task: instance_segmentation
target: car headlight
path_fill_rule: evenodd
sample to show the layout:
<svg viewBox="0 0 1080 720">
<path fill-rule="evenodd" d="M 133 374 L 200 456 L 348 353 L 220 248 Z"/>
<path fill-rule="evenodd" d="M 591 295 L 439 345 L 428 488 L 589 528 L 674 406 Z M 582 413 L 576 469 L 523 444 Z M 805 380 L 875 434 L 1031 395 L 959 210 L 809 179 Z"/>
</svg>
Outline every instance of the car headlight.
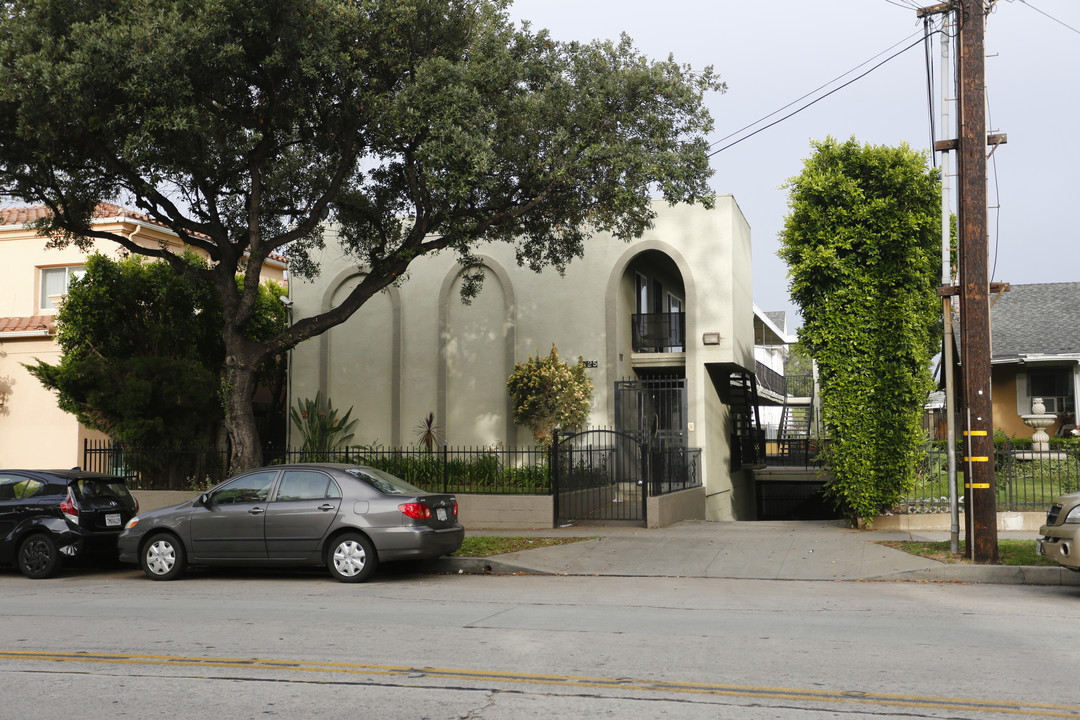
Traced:
<svg viewBox="0 0 1080 720">
<path fill-rule="evenodd" d="M 1079 504 L 1072 507 L 1069 511 L 1065 518 L 1065 523 L 1080 523 L 1080 504 Z"/>
<path fill-rule="evenodd" d="M 125 524 L 125 529 L 131 529 L 136 526 L 139 521 L 139 516 L 134 516 Z"/>
</svg>

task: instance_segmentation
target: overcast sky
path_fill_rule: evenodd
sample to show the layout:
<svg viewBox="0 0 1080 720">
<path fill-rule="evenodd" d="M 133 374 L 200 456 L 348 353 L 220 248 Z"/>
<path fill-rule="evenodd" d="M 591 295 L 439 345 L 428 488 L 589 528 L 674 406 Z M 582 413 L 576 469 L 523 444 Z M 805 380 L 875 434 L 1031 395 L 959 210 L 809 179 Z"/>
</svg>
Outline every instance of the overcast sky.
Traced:
<svg viewBox="0 0 1080 720">
<path fill-rule="evenodd" d="M 724 139 L 822 86 L 829 86 L 765 121 L 772 122 L 863 72 L 922 37 L 923 22 L 916 17 L 917 0 L 774 0 L 769 3 L 723 0 L 516 0 L 510 11 L 512 18 L 529 20 L 561 40 L 614 39 L 626 31 L 645 55 L 659 59 L 673 53 L 676 60 L 699 68 L 712 64 L 729 89 L 706 100 L 716 123 L 714 151 L 765 124 Z M 1080 233 L 1076 216 L 1080 201 L 1080 144 L 1075 113 L 1080 102 L 1080 0 L 999 0 L 987 21 L 987 87 L 990 117 L 987 130 L 1007 133 L 1009 143 L 997 149 L 988 168 L 989 185 L 990 265 L 994 280 L 1015 284 L 1080 281 Z M 787 291 L 786 265 L 775 255 L 788 204 L 784 182 L 799 173 L 813 140 L 854 137 L 862 143 L 896 145 L 904 141 L 917 150 L 930 148 L 926 59 L 921 43 L 867 75 L 790 118 L 712 157 L 712 186 L 718 193 L 733 194 L 752 229 L 754 300 L 764 310 L 788 310 L 790 329 L 799 323 Z M 938 93 L 940 50 L 936 35 L 932 46 L 935 124 L 940 116 Z M 877 56 L 854 73 L 832 81 Z"/>
</svg>

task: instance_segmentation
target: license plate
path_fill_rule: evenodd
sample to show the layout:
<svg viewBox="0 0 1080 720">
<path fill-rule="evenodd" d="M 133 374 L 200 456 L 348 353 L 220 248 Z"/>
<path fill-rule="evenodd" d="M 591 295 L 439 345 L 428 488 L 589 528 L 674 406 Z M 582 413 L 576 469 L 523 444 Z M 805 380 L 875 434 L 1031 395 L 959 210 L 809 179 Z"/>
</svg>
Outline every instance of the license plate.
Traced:
<svg viewBox="0 0 1080 720">
<path fill-rule="evenodd" d="M 105 515 L 105 522 L 107 527 L 117 527 L 122 524 L 121 519 L 121 515 L 118 513 L 110 513 Z"/>
<path fill-rule="evenodd" d="M 436 508 L 436 514 L 438 521 L 447 521 L 447 512 L 445 508 Z"/>
</svg>

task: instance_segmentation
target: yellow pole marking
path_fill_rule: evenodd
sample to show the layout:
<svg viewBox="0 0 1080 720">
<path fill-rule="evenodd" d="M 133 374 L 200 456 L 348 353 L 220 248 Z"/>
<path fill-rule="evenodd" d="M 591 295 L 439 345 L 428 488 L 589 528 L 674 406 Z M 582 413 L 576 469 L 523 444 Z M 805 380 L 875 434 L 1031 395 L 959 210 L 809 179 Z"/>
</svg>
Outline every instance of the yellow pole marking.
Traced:
<svg viewBox="0 0 1080 720">
<path fill-rule="evenodd" d="M 283 660 L 279 659 L 195 657 L 100 653 L 73 653 L 21 650 L 0 651 L 0 660 L 27 660 L 172 667 L 207 667 L 241 669 L 290 670 L 299 672 L 371 675 L 398 675 L 416 678 L 478 680 L 612 689 L 777 699 L 792 701 L 857 703 L 1047 717 L 1080 718 L 1080 706 L 942 697 L 737 685 L 547 674 L 538 674 L 444 668 Z"/>
<path fill-rule="evenodd" d="M 984 456 L 974 456 L 972 457 L 964 457 L 964 463 L 969 461 L 974 462 L 988 462 L 990 457 Z"/>
<path fill-rule="evenodd" d="M 965 483 L 965 488 L 980 489 L 990 489 L 990 483 Z"/>
<path fill-rule="evenodd" d="M 966 436 L 986 436 L 988 431 L 982 430 L 972 430 L 970 431 L 966 430 L 962 432 Z"/>
</svg>

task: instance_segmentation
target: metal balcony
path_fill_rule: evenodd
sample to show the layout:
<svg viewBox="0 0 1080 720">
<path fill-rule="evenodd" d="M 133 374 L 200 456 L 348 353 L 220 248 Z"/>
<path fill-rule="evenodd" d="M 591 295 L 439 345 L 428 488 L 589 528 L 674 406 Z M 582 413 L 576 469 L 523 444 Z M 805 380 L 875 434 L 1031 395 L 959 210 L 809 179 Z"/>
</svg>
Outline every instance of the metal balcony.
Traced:
<svg viewBox="0 0 1080 720">
<path fill-rule="evenodd" d="M 685 353 L 685 313 L 677 313 L 636 313 L 632 315 L 632 333 L 633 353 Z"/>
</svg>

